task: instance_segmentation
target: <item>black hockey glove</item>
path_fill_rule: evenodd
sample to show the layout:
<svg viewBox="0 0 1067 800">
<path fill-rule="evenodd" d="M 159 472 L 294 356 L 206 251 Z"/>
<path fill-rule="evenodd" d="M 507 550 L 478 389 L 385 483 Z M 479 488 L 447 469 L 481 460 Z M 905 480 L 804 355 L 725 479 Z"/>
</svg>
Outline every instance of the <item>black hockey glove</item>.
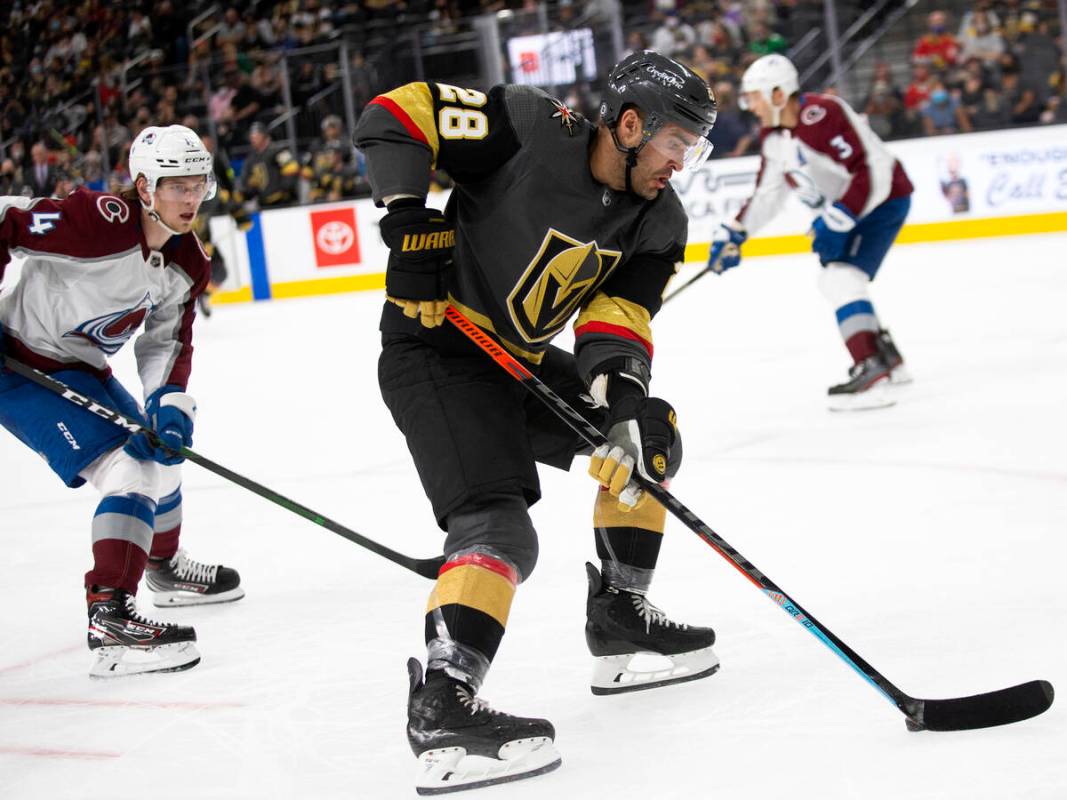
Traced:
<svg viewBox="0 0 1067 800">
<path fill-rule="evenodd" d="M 601 445 L 592 454 L 589 471 L 619 502 L 620 511 L 629 512 L 645 504 L 649 496 L 632 481 L 635 467 L 640 476 L 653 483 L 663 483 L 666 479 L 671 450 L 678 438 L 675 413 L 670 404 L 659 398 L 648 398 L 629 395 L 613 403 L 609 408 L 608 444 Z"/>
<path fill-rule="evenodd" d="M 386 293 L 389 300 L 401 307 L 408 318 L 418 318 L 425 327 L 436 327 L 444 322 L 452 264 L 452 252 L 455 241 L 454 227 L 446 221 L 442 212 L 426 208 L 421 200 L 414 198 L 403 198 L 390 203 L 388 212 L 379 224 L 383 240 L 390 249 L 386 275 Z"/>
</svg>

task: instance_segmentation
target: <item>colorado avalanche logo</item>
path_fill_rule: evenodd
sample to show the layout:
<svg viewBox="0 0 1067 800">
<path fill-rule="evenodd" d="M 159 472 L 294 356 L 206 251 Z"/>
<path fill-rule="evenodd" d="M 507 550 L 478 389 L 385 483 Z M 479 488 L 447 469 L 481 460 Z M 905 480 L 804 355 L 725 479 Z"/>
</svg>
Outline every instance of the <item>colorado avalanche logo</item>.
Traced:
<svg viewBox="0 0 1067 800">
<path fill-rule="evenodd" d="M 808 105 L 802 111 L 800 117 L 802 123 L 806 125 L 815 125 L 824 119 L 827 113 L 824 107 L 817 105 Z"/>
<path fill-rule="evenodd" d="M 110 356 L 116 353 L 132 336 L 140 326 L 152 305 L 148 292 L 135 307 L 118 311 L 86 321 L 73 330 L 64 334 L 64 338 L 68 337 L 85 340 Z"/>
<path fill-rule="evenodd" d="M 793 190 L 800 201 L 807 206 L 814 209 L 821 208 L 825 203 L 825 199 L 812 178 L 801 170 L 790 170 L 785 173 L 786 181 Z"/>
<path fill-rule="evenodd" d="M 102 216 L 109 222 L 117 222 L 121 224 L 125 223 L 129 217 L 129 207 L 122 201 L 118 198 L 110 195 L 100 195 L 97 200 L 97 207 Z"/>
</svg>

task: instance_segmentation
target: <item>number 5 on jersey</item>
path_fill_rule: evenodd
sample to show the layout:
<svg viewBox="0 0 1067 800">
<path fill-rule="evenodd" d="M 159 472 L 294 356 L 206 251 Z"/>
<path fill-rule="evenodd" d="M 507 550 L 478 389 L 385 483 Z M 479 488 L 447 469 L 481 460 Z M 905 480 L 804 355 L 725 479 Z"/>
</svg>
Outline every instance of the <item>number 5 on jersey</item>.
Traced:
<svg viewBox="0 0 1067 800">
<path fill-rule="evenodd" d="M 440 98 L 443 103 L 458 103 L 462 106 L 444 105 L 438 113 L 438 130 L 441 137 L 448 140 L 482 140 L 488 135 L 488 120 L 484 112 L 477 110 L 486 104 L 488 99 L 486 94 L 476 90 L 466 89 L 444 84 L 437 84 L 440 94 Z"/>
</svg>

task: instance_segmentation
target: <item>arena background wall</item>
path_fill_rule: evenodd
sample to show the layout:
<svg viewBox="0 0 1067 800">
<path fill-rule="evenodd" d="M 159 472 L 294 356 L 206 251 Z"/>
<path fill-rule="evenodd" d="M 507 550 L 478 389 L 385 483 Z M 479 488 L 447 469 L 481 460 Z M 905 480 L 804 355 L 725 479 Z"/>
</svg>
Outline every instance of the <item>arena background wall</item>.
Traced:
<svg viewBox="0 0 1067 800">
<path fill-rule="evenodd" d="M 898 241 L 909 243 L 1067 231 L 1067 125 L 898 141 L 887 144 L 904 165 L 916 188 L 911 213 Z M 211 219 L 213 239 L 223 251 L 230 269 L 229 279 L 214 297 L 216 303 L 255 301 L 383 288 L 387 252 L 378 235 L 378 221 L 384 213 L 370 199 L 264 211 L 255 215 L 251 231 L 237 231 L 230 216 Z M 686 263 L 696 266 L 706 260 L 711 232 L 720 220 L 735 214 L 754 187 L 759 158 L 753 156 L 711 161 L 697 172 L 672 181 L 691 219 Z M 816 212 L 799 201 L 794 194 L 776 220 L 743 246 L 744 257 L 804 253 L 811 249 L 806 233 Z M 448 192 L 432 194 L 427 203 L 443 208 Z M 17 262 L 8 269 L 8 286 L 18 275 Z"/>
</svg>

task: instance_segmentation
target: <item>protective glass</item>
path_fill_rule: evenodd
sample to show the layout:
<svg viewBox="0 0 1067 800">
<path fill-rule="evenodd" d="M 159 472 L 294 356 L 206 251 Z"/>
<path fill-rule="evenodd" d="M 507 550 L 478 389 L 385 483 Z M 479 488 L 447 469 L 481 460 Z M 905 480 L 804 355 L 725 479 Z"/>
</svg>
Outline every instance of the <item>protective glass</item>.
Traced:
<svg viewBox="0 0 1067 800">
<path fill-rule="evenodd" d="M 712 143 L 705 137 L 687 130 L 675 124 L 666 124 L 650 138 L 646 145 L 676 164 L 681 165 L 680 172 L 697 168 L 707 160 L 713 148 Z"/>
<path fill-rule="evenodd" d="M 197 201 L 210 200 L 216 194 L 216 180 L 214 174 L 209 174 L 200 181 L 178 182 L 173 180 L 159 183 L 156 189 L 156 194 L 163 199 L 169 201 L 183 201 L 190 200 Z"/>
</svg>

